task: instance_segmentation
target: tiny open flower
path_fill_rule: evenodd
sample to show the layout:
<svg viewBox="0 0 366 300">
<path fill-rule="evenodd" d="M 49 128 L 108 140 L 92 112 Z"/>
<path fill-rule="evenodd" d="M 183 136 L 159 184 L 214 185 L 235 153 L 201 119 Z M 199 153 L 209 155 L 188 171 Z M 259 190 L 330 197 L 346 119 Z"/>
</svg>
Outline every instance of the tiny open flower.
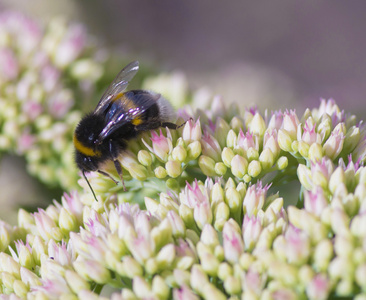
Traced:
<svg viewBox="0 0 366 300">
<path fill-rule="evenodd" d="M 10 252 L 11 252 L 14 259 L 22 266 L 30 269 L 34 267 L 35 264 L 34 259 L 32 254 L 32 250 L 29 244 L 28 243 L 24 244 L 23 241 L 19 241 L 15 243 L 18 255 L 16 256 L 12 249 L 13 248 L 10 248 Z"/>
<path fill-rule="evenodd" d="M 201 140 L 202 149 L 202 153 L 205 155 L 210 157 L 216 161 L 220 161 L 221 155 L 221 148 L 217 140 L 211 135 L 206 131 Z"/>
<path fill-rule="evenodd" d="M 58 69 L 51 65 L 47 64 L 41 69 L 41 74 L 40 74 L 43 85 L 46 91 L 51 91 L 55 88 L 57 84 L 60 79 L 61 73 Z"/>
<path fill-rule="evenodd" d="M 336 126 L 339 122 L 343 121 L 344 116 L 337 105 L 333 99 L 325 100 L 326 99 L 321 99 L 321 103 L 319 109 L 315 110 L 313 114 L 319 119 L 325 115 L 329 115 L 331 118 L 333 126 Z"/>
<path fill-rule="evenodd" d="M 264 287 L 266 280 L 266 276 L 263 275 L 252 269 L 249 269 L 244 278 L 244 286 L 245 290 L 249 290 L 251 291 L 256 295 L 260 295 L 260 294 Z"/>
<path fill-rule="evenodd" d="M 250 148 L 252 148 L 258 150 L 259 150 L 259 148 L 258 137 L 249 132 L 248 130 L 245 135 L 241 129 L 240 129 L 237 140 L 236 141 L 235 149 L 239 149 L 238 148 L 243 150 L 243 154 L 246 154 Z"/>
<path fill-rule="evenodd" d="M 195 122 L 191 119 L 189 119 L 186 123 L 184 127 L 182 135 L 183 139 L 187 144 L 191 143 L 195 141 L 200 141 L 202 136 L 201 125 L 200 120 L 198 120 L 194 123 Z"/>
<path fill-rule="evenodd" d="M 84 205 L 82 203 L 80 199 L 81 198 L 79 194 L 75 191 L 72 191 L 70 194 L 64 193 L 62 199 L 61 198 L 62 204 L 62 206 L 66 208 L 68 211 L 72 213 L 80 224 L 82 223 L 82 217 Z"/>
<path fill-rule="evenodd" d="M 271 119 L 270 119 L 268 124 L 268 128 L 279 130 L 282 126 L 283 120 L 283 113 L 280 111 L 276 111 L 272 113 Z"/>
<path fill-rule="evenodd" d="M 213 217 L 210 204 L 209 202 L 198 202 L 194 209 L 194 219 L 198 227 L 201 229 L 207 224 L 211 224 L 212 222 Z"/>
<path fill-rule="evenodd" d="M 328 202 L 325 196 L 324 191 L 321 187 L 317 186 L 313 191 L 305 191 L 304 196 L 304 208 L 311 213 L 312 213 L 317 216 L 320 217 L 323 211 L 327 206 Z"/>
<path fill-rule="evenodd" d="M 62 240 L 63 235 L 61 231 L 61 230 L 45 211 L 42 209 L 38 209 L 38 213 L 34 213 L 34 216 L 36 225 L 38 232 L 43 239 L 47 241 L 51 239 L 58 241 Z"/>
<path fill-rule="evenodd" d="M 188 182 L 185 188 L 179 196 L 181 202 L 191 208 L 195 208 L 198 203 L 205 203 L 203 202 L 209 203 L 209 195 L 207 194 L 207 190 L 203 188 L 201 190 L 199 182 L 196 179 L 191 186 Z"/>
<path fill-rule="evenodd" d="M 24 113 L 27 117 L 31 121 L 35 120 L 43 111 L 43 108 L 41 104 L 37 102 L 30 100 L 24 103 L 23 104 L 22 109 Z"/>
<path fill-rule="evenodd" d="M 277 130 L 271 130 L 269 131 L 267 130 L 264 135 L 263 144 L 263 148 L 269 148 L 272 152 L 275 158 L 277 158 L 279 155 L 281 149 L 280 148 L 277 141 Z"/>
<path fill-rule="evenodd" d="M 330 281 L 329 280 L 325 275 L 321 274 L 319 274 L 314 277 L 311 281 L 306 288 L 306 292 L 308 297 L 311 299 L 317 300 L 326 299 L 329 297 L 329 292 L 331 285 Z"/>
<path fill-rule="evenodd" d="M 158 159 L 165 162 L 168 158 L 168 156 L 171 152 L 173 148 L 172 145 L 172 141 L 170 132 L 168 130 L 167 137 L 164 136 L 161 129 L 160 128 L 160 132 L 159 136 L 155 131 L 152 131 L 151 135 L 152 135 L 151 139 L 152 143 L 152 148 L 143 140 L 144 143 L 147 148 L 156 155 Z"/>
<path fill-rule="evenodd" d="M 183 285 L 178 288 L 175 288 L 173 291 L 173 299 L 176 300 L 199 300 L 199 296 L 192 291 L 187 285 Z"/>
<path fill-rule="evenodd" d="M 82 259 L 78 259 L 74 261 L 73 265 L 78 274 L 82 276 L 85 279 L 94 281 L 100 284 L 106 284 L 111 279 L 111 275 L 109 271 L 104 265 L 99 262 L 91 260 Z"/>
<path fill-rule="evenodd" d="M 125 239 L 125 241 L 134 258 L 141 264 L 142 264 L 148 260 L 154 253 L 154 246 L 153 241 L 149 238 L 151 237 L 146 237 L 140 234 L 139 236 L 135 237 L 131 235 L 128 235 Z"/>
<path fill-rule="evenodd" d="M 287 111 L 287 109 L 284 114 L 283 120 L 282 129 L 286 131 L 286 133 L 290 136 L 292 140 L 295 140 L 297 135 L 298 126 L 300 123 L 298 118 L 294 110 Z"/>
<path fill-rule="evenodd" d="M 60 44 L 56 50 L 53 57 L 55 63 L 58 67 L 63 68 L 65 67 L 77 58 L 83 49 L 85 45 L 86 39 L 86 33 L 85 29 L 82 25 L 76 24 L 71 26 L 64 37 Z"/>
<path fill-rule="evenodd" d="M 286 243 L 285 254 L 287 259 L 289 263 L 300 265 L 306 262 L 311 252 L 310 250 L 311 248 L 310 241 L 306 234 L 300 230 L 292 226 L 290 226 L 287 230 L 285 234 Z"/>
<path fill-rule="evenodd" d="M 334 167 L 332 161 L 328 158 L 324 158 L 322 160 L 311 164 L 311 168 L 312 180 L 315 185 L 318 185 L 324 188 L 326 188 L 328 184 L 330 177 L 331 176 L 334 169 Z"/>
<path fill-rule="evenodd" d="M 34 273 L 28 269 L 24 267 L 21 267 L 20 272 L 21 280 L 27 285 L 31 288 L 41 285 L 41 282 L 39 277 Z"/>
<path fill-rule="evenodd" d="M 247 215 L 245 215 L 244 218 L 242 233 L 243 231 L 243 237 L 245 248 L 246 249 L 250 251 L 254 248 L 255 245 L 259 238 L 260 234 L 262 230 L 262 226 L 260 218 L 255 216 L 250 217 Z"/>
<path fill-rule="evenodd" d="M 20 271 L 21 265 L 13 258 L 9 255 L 3 252 L 1 252 L 0 255 L 0 259 L 1 271 L 6 272 L 15 277 L 16 278 L 20 278 Z"/>
<path fill-rule="evenodd" d="M 308 118 L 305 123 L 304 127 L 303 128 L 303 133 L 300 140 L 301 140 L 310 145 L 314 143 L 321 143 L 321 139 L 320 135 L 316 132 L 316 125 L 313 120 L 312 118 Z"/>
<path fill-rule="evenodd" d="M 1 77 L 5 80 L 11 80 L 15 79 L 18 75 L 19 71 L 19 66 L 14 54 L 10 49 L 4 48 L 0 48 L 0 79 Z"/>
<path fill-rule="evenodd" d="M 200 265 L 194 265 L 191 270 L 191 274 L 190 283 L 191 287 L 196 291 L 201 294 L 203 293 L 203 287 L 207 284 L 209 283 L 207 274 L 205 273 Z"/>
<path fill-rule="evenodd" d="M 55 241 L 51 240 L 50 241 L 48 245 L 48 253 L 49 257 L 52 257 L 52 259 L 60 264 L 60 265 L 65 266 L 71 266 L 72 260 L 76 258 L 73 255 L 70 245 L 68 245 L 64 242 L 61 242 L 61 244 L 56 244 Z"/>
<path fill-rule="evenodd" d="M 226 260 L 233 264 L 239 261 L 239 259 L 244 250 L 244 244 L 240 231 L 241 230 L 232 224 L 236 222 L 230 222 L 230 219 L 229 221 L 225 223 L 223 230 L 223 245 L 224 249 L 225 257 Z"/>
<path fill-rule="evenodd" d="M 173 236 L 178 237 L 183 237 L 185 234 L 186 229 L 185 225 L 183 221 L 180 217 L 176 212 L 172 210 L 167 213 L 167 218 L 169 221 L 172 228 L 172 230 Z"/>
<path fill-rule="evenodd" d="M 251 185 L 248 189 L 243 201 L 243 205 L 244 213 L 248 215 L 248 217 L 249 217 L 257 215 L 258 211 L 263 207 L 265 200 L 266 194 L 269 188 L 269 186 L 262 187 L 262 183 L 260 182 L 255 185 Z"/>
<path fill-rule="evenodd" d="M 344 136 L 344 135 L 337 126 L 333 131 L 328 139 L 325 143 L 323 147 L 325 155 L 326 155 L 332 160 L 333 160 L 339 155 L 343 148 Z"/>
<path fill-rule="evenodd" d="M 48 111 L 51 115 L 57 119 L 64 117 L 66 113 L 70 110 L 74 103 L 73 101 L 71 92 L 68 90 L 63 90 L 58 93 L 51 96 L 48 100 Z"/>
<path fill-rule="evenodd" d="M 212 212 L 208 194 L 206 189 L 202 188 L 202 191 L 200 187 L 197 180 L 191 185 L 188 182 L 186 185 L 185 191 L 180 194 L 180 199 L 182 203 L 193 209 L 193 213 L 194 219 L 199 227 L 202 228 L 206 223 L 210 224 L 212 221 L 213 215 L 212 217 Z"/>
<path fill-rule="evenodd" d="M 108 249 L 106 243 L 101 239 L 95 236 L 84 230 L 79 234 L 73 234 L 75 233 L 70 234 L 73 244 L 73 248 L 75 252 L 84 257 L 95 260 L 101 262 L 106 262 L 106 254 Z"/>
<path fill-rule="evenodd" d="M 33 291 L 38 292 L 42 292 L 48 296 L 49 298 L 54 299 L 60 298 L 63 294 L 71 294 L 71 291 L 68 286 L 65 280 L 62 276 L 57 274 L 51 279 L 42 280 L 42 285 L 37 286 L 33 287 Z"/>
</svg>

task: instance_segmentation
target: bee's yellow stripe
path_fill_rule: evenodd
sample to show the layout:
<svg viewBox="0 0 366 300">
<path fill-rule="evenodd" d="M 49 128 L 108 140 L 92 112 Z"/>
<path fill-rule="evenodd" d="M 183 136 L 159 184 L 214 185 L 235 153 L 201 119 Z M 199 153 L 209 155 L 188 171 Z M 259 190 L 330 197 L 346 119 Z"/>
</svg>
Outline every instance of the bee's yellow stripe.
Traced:
<svg viewBox="0 0 366 300">
<path fill-rule="evenodd" d="M 131 120 L 131 123 L 136 126 L 141 124 L 143 123 L 143 119 L 142 121 L 141 116 L 139 116 Z"/>
<path fill-rule="evenodd" d="M 137 107 L 137 106 L 132 100 L 125 96 L 125 92 L 124 94 L 123 92 L 118 94 L 111 100 L 113 101 L 117 101 L 117 100 L 121 101 L 124 108 L 127 111 L 131 109 L 136 109 Z M 131 120 L 131 123 L 136 126 L 141 124 L 143 123 L 143 119 L 142 121 L 141 116 L 138 116 Z"/>
<path fill-rule="evenodd" d="M 74 134 L 73 138 L 73 142 L 76 149 L 78 151 L 83 154 L 87 156 L 93 157 L 97 156 L 101 156 L 101 152 L 100 151 L 96 151 L 93 149 L 82 144 L 77 138 L 75 134 Z"/>
</svg>

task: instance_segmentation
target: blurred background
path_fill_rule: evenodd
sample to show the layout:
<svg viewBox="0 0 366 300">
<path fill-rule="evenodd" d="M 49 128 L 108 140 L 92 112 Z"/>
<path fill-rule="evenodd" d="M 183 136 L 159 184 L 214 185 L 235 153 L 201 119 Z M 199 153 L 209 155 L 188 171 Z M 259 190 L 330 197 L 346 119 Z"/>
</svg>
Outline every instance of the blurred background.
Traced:
<svg viewBox="0 0 366 300">
<path fill-rule="evenodd" d="M 23 12 L 45 25 L 56 16 L 65 16 L 68 20 L 83 23 L 91 35 L 114 56 L 139 60 L 142 66 L 147 65 L 157 73 L 181 70 L 187 77 L 187 83 L 193 89 L 204 87 L 221 95 L 227 101 L 236 101 L 246 106 L 257 105 L 261 109 L 265 108 L 274 109 L 296 108 L 299 116 L 308 107 L 317 107 L 321 98 L 334 98 L 342 110 L 356 114 L 360 118 L 365 117 L 366 105 L 364 98 L 366 94 L 366 35 L 365 1 L 346 2 L 341 0 L 323 1 L 242 1 L 234 0 L 229 2 L 221 1 L 196 0 L 174 1 L 168 0 L 152 1 L 148 0 L 130 1 L 65 0 L 61 1 L 31 0 L 0 0 L 0 10 L 14 10 Z M 35 197 L 43 187 L 37 185 L 34 180 L 26 175 L 22 162 L 13 157 L 7 159 L 16 163 L 2 162 L 0 168 L 0 187 L 7 198 Z M 17 182 L 20 177 L 23 183 L 27 196 L 18 196 L 19 185 L 12 186 L 9 182 Z M 27 191 L 26 184 L 32 187 Z"/>
</svg>

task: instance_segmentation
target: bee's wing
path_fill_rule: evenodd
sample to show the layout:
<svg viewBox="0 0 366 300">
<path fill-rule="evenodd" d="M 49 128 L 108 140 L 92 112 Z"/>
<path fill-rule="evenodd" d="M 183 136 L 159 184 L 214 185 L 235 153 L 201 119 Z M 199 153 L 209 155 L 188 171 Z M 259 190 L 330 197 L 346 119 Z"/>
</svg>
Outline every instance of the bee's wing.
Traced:
<svg viewBox="0 0 366 300">
<path fill-rule="evenodd" d="M 157 102 L 161 95 L 160 94 L 142 93 L 140 94 L 134 94 L 134 100 L 137 105 L 134 107 L 129 107 L 131 100 L 125 97 L 119 100 L 120 102 L 113 103 L 112 106 L 107 113 L 105 117 L 106 119 L 106 125 L 98 136 L 98 140 L 101 142 L 103 140 L 116 130 L 128 123 L 139 118 L 144 112 Z M 127 92 L 126 94 L 131 93 Z"/>
<path fill-rule="evenodd" d="M 102 112 L 107 106 L 113 97 L 115 95 L 124 91 L 127 87 L 129 83 L 138 71 L 139 69 L 139 61 L 133 61 L 121 70 L 102 96 L 94 112 L 97 114 Z"/>
</svg>

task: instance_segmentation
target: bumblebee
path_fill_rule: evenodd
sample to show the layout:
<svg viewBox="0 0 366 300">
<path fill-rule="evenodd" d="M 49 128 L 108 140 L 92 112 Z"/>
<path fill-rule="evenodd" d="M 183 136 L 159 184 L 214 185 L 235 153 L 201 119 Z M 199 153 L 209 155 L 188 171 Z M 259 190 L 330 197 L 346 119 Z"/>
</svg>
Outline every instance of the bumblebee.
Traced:
<svg viewBox="0 0 366 300">
<path fill-rule="evenodd" d="M 104 93 L 94 111 L 84 116 L 77 126 L 74 133 L 73 140 L 75 151 L 75 161 L 77 166 L 81 171 L 93 194 L 96 200 L 94 192 L 84 172 L 96 171 L 110 178 L 117 183 L 110 175 L 99 168 L 108 160 L 112 160 L 125 190 L 121 165 L 117 158 L 126 148 L 129 140 L 135 138 L 139 133 L 163 127 L 167 127 L 171 129 L 176 129 L 180 126 L 170 122 L 174 112 L 168 101 L 163 98 L 160 94 L 144 90 L 133 90 L 125 91 L 129 83 L 138 71 L 139 67 L 138 61 L 134 61 L 122 69 Z"/>
</svg>

